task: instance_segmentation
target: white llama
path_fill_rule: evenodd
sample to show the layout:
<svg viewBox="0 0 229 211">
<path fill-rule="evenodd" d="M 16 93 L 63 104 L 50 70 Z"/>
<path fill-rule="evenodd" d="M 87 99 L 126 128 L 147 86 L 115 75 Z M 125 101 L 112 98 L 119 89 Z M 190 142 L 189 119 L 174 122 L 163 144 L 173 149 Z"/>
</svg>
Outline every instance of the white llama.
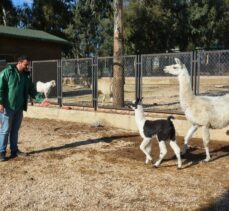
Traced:
<svg viewBox="0 0 229 211">
<path fill-rule="evenodd" d="M 48 96 L 51 90 L 51 88 L 55 87 L 56 85 L 56 84 L 55 80 L 51 80 L 51 81 L 45 83 L 40 81 L 39 80 L 36 84 L 36 88 L 37 92 L 44 93 L 46 99 L 48 99 Z"/>
<path fill-rule="evenodd" d="M 100 78 L 102 79 L 98 79 L 98 95 L 102 94 L 102 105 L 104 105 L 106 100 L 106 99 L 110 98 L 110 101 L 112 104 L 113 100 L 113 78 Z"/>
<path fill-rule="evenodd" d="M 141 142 L 140 148 L 146 156 L 146 160 L 145 163 L 148 164 L 151 160 L 152 162 L 151 151 L 151 143 L 153 136 L 154 138 L 155 136 L 158 141 L 160 150 L 160 154 L 159 158 L 154 165 L 155 167 L 159 167 L 160 164 L 167 153 L 166 143 L 164 142 L 169 141 L 170 145 L 174 152 L 177 158 L 178 162 L 178 169 L 180 169 L 182 164 L 181 158 L 180 155 L 180 149 L 176 142 L 175 132 L 175 128 L 172 121 L 170 120 L 174 118 L 175 117 L 170 116 L 166 119 L 161 119 L 153 121 L 151 120 L 146 120 L 144 114 L 143 107 L 141 103 L 142 99 L 138 99 L 129 107 L 134 110 L 135 114 L 135 119 L 140 135 L 143 139 L 142 144 Z"/>
<path fill-rule="evenodd" d="M 189 149 L 188 143 L 190 139 L 194 133 L 198 128 L 198 127 L 202 127 L 202 134 L 203 142 L 206 153 L 206 157 L 205 161 L 208 162 L 210 159 L 210 155 L 208 145 L 210 140 L 210 136 L 209 129 L 220 129 L 226 127 L 229 123 L 229 94 L 222 96 L 195 96 L 193 93 L 191 88 L 190 77 L 185 65 L 177 58 L 175 58 L 176 64 L 170 65 L 165 67 L 164 70 L 167 73 L 178 76 L 179 86 L 179 91 L 180 103 L 181 107 L 184 112 L 187 119 L 192 123 L 192 127 L 188 131 L 184 139 L 184 148 L 183 153 L 187 153 L 185 152 Z"/>
</svg>

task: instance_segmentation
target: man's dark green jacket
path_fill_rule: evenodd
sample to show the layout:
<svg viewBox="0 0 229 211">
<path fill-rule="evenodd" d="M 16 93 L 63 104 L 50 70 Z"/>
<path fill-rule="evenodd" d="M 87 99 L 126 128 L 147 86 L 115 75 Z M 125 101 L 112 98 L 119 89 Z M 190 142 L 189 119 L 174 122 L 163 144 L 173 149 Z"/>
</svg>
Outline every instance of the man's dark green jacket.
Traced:
<svg viewBox="0 0 229 211">
<path fill-rule="evenodd" d="M 10 65 L 3 69 L 0 73 L 0 104 L 1 104 L 6 108 L 8 108 L 12 110 L 17 111 L 27 110 L 27 106 L 28 96 L 29 96 L 36 100 L 36 102 L 42 102 L 43 98 L 41 94 L 36 91 L 35 86 L 32 82 L 31 76 L 30 76 L 29 72 L 19 72 L 15 65 Z"/>
</svg>

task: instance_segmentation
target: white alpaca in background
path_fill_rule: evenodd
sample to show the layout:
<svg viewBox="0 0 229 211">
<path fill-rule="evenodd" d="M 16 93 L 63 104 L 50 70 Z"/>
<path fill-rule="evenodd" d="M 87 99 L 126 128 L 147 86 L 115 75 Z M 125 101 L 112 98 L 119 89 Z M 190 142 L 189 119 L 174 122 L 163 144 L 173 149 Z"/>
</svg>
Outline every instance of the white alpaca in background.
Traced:
<svg viewBox="0 0 229 211">
<path fill-rule="evenodd" d="M 110 102 L 113 102 L 113 78 L 107 78 L 109 79 L 102 78 L 100 79 L 98 79 L 98 95 L 102 94 L 102 105 L 104 105 L 107 98 L 110 98 Z"/>
<path fill-rule="evenodd" d="M 180 149 L 176 142 L 175 131 L 174 125 L 173 124 L 171 120 L 173 117 L 171 116 L 166 119 L 168 120 L 162 119 L 153 121 L 151 120 L 146 120 L 144 114 L 143 107 L 141 103 L 141 99 L 137 99 L 137 101 L 133 103 L 130 107 L 134 110 L 135 114 L 135 119 L 140 135 L 143 139 L 142 144 L 141 142 L 140 148 L 144 153 L 146 156 L 146 160 L 145 162 L 146 164 L 152 161 L 151 152 L 151 141 L 154 136 L 158 141 L 160 150 L 160 154 L 159 158 L 153 166 L 158 167 L 167 153 L 167 150 L 165 142 L 170 141 L 169 143 L 173 150 L 177 158 L 178 162 L 178 168 L 181 168 L 182 163 L 181 160 L 180 153 Z"/>
<path fill-rule="evenodd" d="M 184 149 L 183 153 L 186 153 L 187 149 L 189 148 L 188 143 L 190 139 L 198 127 L 202 127 L 202 134 L 203 142 L 206 153 L 206 157 L 205 161 L 209 161 L 210 159 L 209 147 L 208 146 L 210 140 L 210 136 L 209 129 L 220 129 L 226 127 L 229 123 L 229 94 L 222 96 L 195 96 L 192 91 L 191 86 L 190 77 L 185 65 L 181 63 L 179 59 L 175 58 L 176 64 L 170 65 L 165 67 L 164 70 L 167 73 L 178 76 L 179 84 L 179 91 L 180 103 L 181 107 L 184 112 L 186 117 L 192 124 L 192 126 L 189 130 L 184 139 Z"/>
<path fill-rule="evenodd" d="M 51 81 L 44 83 L 40 81 L 37 82 L 36 85 L 37 92 L 44 93 L 46 99 L 48 99 L 48 96 L 51 90 L 51 88 L 56 86 L 56 84 L 55 80 L 51 80 Z"/>
</svg>

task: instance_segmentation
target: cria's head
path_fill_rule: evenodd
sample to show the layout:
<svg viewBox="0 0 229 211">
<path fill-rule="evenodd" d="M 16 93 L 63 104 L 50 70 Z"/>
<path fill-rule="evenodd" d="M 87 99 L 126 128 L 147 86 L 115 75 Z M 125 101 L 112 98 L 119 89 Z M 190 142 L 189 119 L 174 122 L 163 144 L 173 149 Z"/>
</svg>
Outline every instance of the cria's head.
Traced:
<svg viewBox="0 0 229 211">
<path fill-rule="evenodd" d="M 184 64 L 179 60 L 181 59 L 175 58 L 175 64 L 169 65 L 164 67 L 164 72 L 169 73 L 173 75 L 178 75 L 186 70 L 186 68 Z"/>
<path fill-rule="evenodd" d="M 134 110 L 138 109 L 139 106 L 142 106 L 142 99 L 144 98 L 137 98 L 136 100 L 132 102 L 132 103 L 129 107 Z"/>
</svg>

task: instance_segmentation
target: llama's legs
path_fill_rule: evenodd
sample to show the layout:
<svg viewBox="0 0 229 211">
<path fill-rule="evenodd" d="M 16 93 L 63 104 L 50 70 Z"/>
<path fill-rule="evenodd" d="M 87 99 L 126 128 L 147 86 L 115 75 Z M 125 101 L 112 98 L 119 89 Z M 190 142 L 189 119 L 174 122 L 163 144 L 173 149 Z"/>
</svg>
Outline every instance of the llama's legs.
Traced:
<svg viewBox="0 0 229 211">
<path fill-rule="evenodd" d="M 170 143 L 170 145 L 174 152 L 177 158 L 178 162 L 178 168 L 181 168 L 182 164 L 180 153 L 180 147 L 177 145 L 176 140 L 171 140 Z"/>
<path fill-rule="evenodd" d="M 110 102 L 113 103 L 113 97 L 110 97 Z"/>
<path fill-rule="evenodd" d="M 192 126 L 188 131 L 188 132 L 185 137 L 184 140 L 184 147 L 182 153 L 183 154 L 185 154 L 189 148 L 188 143 L 193 134 L 195 133 L 198 127 L 198 125 L 192 125 Z"/>
<path fill-rule="evenodd" d="M 48 100 L 48 97 L 51 90 L 51 86 L 48 90 L 46 90 L 44 94 L 45 94 L 45 99 Z"/>
<path fill-rule="evenodd" d="M 146 162 L 148 159 L 148 162 L 152 160 L 152 157 L 151 156 L 146 149 L 146 148 L 151 142 L 151 138 L 145 138 L 144 140 L 143 138 L 142 144 L 141 142 L 140 148 L 146 156 Z"/>
<path fill-rule="evenodd" d="M 104 105 L 106 99 L 106 95 L 104 94 L 103 93 L 102 101 L 102 105 Z"/>
<path fill-rule="evenodd" d="M 208 144 L 210 140 L 210 137 L 209 128 L 208 128 L 205 126 L 203 126 L 202 130 L 202 134 L 203 142 L 206 153 L 206 159 L 204 161 L 208 162 L 210 160 L 210 156 Z"/>
<path fill-rule="evenodd" d="M 160 154 L 159 158 L 154 165 L 156 167 L 158 167 L 167 153 L 167 149 L 166 146 L 165 141 L 159 141 Z"/>
<path fill-rule="evenodd" d="M 152 150 L 151 140 L 149 143 L 145 148 L 145 149 L 150 156 L 151 154 L 151 148 Z M 145 163 L 147 164 L 152 160 L 149 160 L 146 156 L 146 160 Z"/>
<path fill-rule="evenodd" d="M 47 92 L 44 92 L 45 97 L 46 101 L 48 99 L 48 95 Z"/>
</svg>

